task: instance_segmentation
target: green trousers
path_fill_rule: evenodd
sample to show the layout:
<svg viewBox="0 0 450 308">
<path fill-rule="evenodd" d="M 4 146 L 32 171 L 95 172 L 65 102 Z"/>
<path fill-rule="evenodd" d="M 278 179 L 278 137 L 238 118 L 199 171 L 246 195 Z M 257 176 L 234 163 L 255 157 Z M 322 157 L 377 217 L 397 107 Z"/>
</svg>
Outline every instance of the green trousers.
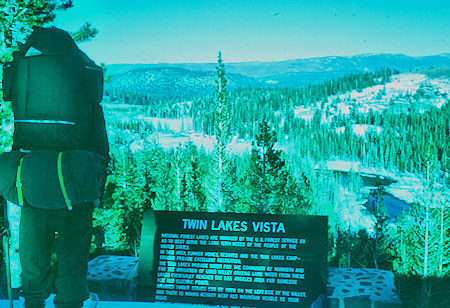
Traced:
<svg viewBox="0 0 450 308">
<path fill-rule="evenodd" d="M 43 308 L 45 299 L 52 293 L 56 293 L 54 303 L 56 308 L 80 308 L 89 295 L 87 287 L 87 266 L 92 234 L 92 216 L 93 206 L 91 202 L 75 206 L 72 210 L 64 209 L 53 210 L 30 207 L 22 207 L 19 236 L 19 252 L 22 271 L 22 295 L 25 299 L 25 308 Z"/>
</svg>

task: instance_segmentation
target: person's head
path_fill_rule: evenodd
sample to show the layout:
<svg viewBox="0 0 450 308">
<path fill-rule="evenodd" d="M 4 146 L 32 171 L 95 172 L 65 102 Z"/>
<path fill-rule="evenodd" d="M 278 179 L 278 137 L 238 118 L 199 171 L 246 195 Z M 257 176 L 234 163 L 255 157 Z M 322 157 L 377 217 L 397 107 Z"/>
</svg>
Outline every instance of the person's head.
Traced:
<svg viewBox="0 0 450 308">
<path fill-rule="evenodd" d="M 47 28 L 43 27 L 35 27 L 23 46 L 21 46 L 19 54 L 24 57 L 28 51 L 31 47 L 38 51 L 44 55 L 69 55 L 78 53 L 78 48 L 74 41 L 68 32 L 58 28 L 52 27 Z"/>
</svg>

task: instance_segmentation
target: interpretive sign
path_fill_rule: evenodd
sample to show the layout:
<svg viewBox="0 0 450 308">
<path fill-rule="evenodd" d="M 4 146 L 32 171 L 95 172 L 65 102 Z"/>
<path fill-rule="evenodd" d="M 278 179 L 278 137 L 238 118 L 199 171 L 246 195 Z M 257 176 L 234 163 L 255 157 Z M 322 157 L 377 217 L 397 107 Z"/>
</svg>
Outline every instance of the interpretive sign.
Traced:
<svg viewBox="0 0 450 308">
<path fill-rule="evenodd" d="M 191 303 L 211 305 L 249 307 L 310 307 L 321 295 L 325 296 L 327 279 L 327 216 L 270 215 L 248 214 L 150 211 L 145 214 L 143 225 L 139 263 L 138 298 L 146 301 Z"/>
</svg>

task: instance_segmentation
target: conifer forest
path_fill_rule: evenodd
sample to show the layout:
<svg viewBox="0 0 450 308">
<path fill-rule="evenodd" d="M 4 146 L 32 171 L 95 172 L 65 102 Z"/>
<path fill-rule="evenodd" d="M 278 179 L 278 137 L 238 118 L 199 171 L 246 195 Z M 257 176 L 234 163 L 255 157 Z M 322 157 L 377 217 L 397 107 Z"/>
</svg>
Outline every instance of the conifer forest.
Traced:
<svg viewBox="0 0 450 308">
<path fill-rule="evenodd" d="M 385 101 L 386 87 L 400 72 L 388 69 L 342 77 L 331 81 L 297 88 L 247 88 L 228 91 L 225 67 L 219 55 L 215 94 L 182 101 L 155 99 L 138 92 L 107 89 L 106 117 L 114 134 L 110 141 L 113 145 L 111 166 L 102 206 L 96 213 L 96 235 L 93 246 L 97 249 L 112 249 L 139 255 L 139 233 L 143 213 L 146 208 L 166 210 L 325 215 L 329 216 L 329 266 L 368 267 L 390 270 L 400 277 L 419 277 L 420 284 L 406 279 L 401 288 L 413 290 L 416 297 L 404 296 L 403 301 L 419 302 L 426 301 L 433 307 L 448 297 L 448 292 L 437 282 L 449 275 L 450 249 L 449 172 L 450 162 L 449 155 L 450 107 L 446 94 L 438 91 L 425 81 L 415 92 L 393 98 L 383 108 L 362 109 L 359 102 L 346 96 L 351 92 L 360 93 L 373 86 L 379 91 L 370 99 L 372 103 Z M 383 201 L 393 196 L 385 191 L 392 182 L 414 182 L 407 189 L 412 196 L 395 212 Z M 168 122 L 154 122 L 118 117 L 113 107 L 120 102 L 129 102 L 128 111 L 150 118 L 181 119 L 176 134 Z M 175 146 L 161 146 L 155 136 L 162 137 L 170 133 L 175 140 L 186 140 Z M 353 162 L 346 171 L 327 167 L 329 161 Z M 212 142 L 196 141 L 181 138 L 191 134 Z M 428 103 L 438 97 L 445 102 L 438 107 Z M 341 112 L 343 103 L 348 104 L 348 112 Z M 309 116 L 301 117 L 301 111 L 308 110 Z M 365 134 L 358 133 L 358 128 L 365 128 Z"/>
</svg>

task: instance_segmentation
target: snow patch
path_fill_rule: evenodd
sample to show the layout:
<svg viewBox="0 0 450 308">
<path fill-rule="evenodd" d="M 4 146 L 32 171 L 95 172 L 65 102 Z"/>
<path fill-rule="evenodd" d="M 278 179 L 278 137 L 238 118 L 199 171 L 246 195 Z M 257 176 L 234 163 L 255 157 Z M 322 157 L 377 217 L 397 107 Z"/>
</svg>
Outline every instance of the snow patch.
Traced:
<svg viewBox="0 0 450 308">
<path fill-rule="evenodd" d="M 177 132 L 192 131 L 193 129 L 193 119 L 187 117 L 179 119 L 171 119 L 163 118 L 149 117 L 142 115 L 136 115 L 135 119 L 150 123 L 156 128 L 160 127 L 168 130 L 173 132 Z"/>
<path fill-rule="evenodd" d="M 160 133 L 156 133 L 145 139 L 146 143 L 156 143 L 164 149 L 172 149 L 177 148 L 180 144 L 182 145 L 191 142 L 198 148 L 202 148 L 209 153 L 213 151 L 216 141 L 215 136 L 210 136 L 197 133 L 182 134 Z M 251 150 L 251 142 L 240 139 L 238 139 L 236 135 L 229 144 L 228 147 L 230 154 L 241 155 L 245 153 L 249 153 Z M 142 148 L 144 147 L 144 143 L 142 143 Z"/>
<path fill-rule="evenodd" d="M 131 143 L 129 147 L 131 152 L 134 153 L 135 153 L 144 149 L 144 140 L 136 140 Z"/>
<path fill-rule="evenodd" d="M 314 115 L 315 110 L 314 110 L 310 107 L 299 106 L 294 109 L 294 113 L 295 117 L 297 117 L 303 119 L 307 121 L 311 121 Z"/>
<path fill-rule="evenodd" d="M 361 89 L 354 90 L 328 97 L 325 105 L 323 106 L 323 102 L 317 102 L 308 107 L 302 106 L 295 107 L 295 116 L 310 121 L 313 117 L 315 111 L 318 107 L 323 111 L 324 115 L 322 122 L 330 122 L 334 116 L 339 114 L 349 116 L 354 107 L 359 113 L 367 113 L 371 110 L 374 112 L 380 112 L 386 109 L 393 108 L 395 112 L 403 112 L 414 105 L 420 111 L 424 111 L 433 106 L 440 108 L 447 102 L 450 96 L 450 80 L 445 77 L 430 79 L 425 74 L 409 73 L 402 73 L 404 74 L 393 75 L 390 82 L 383 85 L 377 85 Z"/>
<path fill-rule="evenodd" d="M 325 166 L 328 170 L 346 172 L 355 171 L 353 172 L 358 172 L 360 168 L 361 163 L 359 161 L 355 161 L 335 160 L 330 160 L 325 162 Z M 319 169 L 319 165 L 316 165 L 315 169 Z"/>
<path fill-rule="evenodd" d="M 273 80 L 266 80 L 265 83 L 267 84 L 274 85 L 279 83 L 279 81 Z"/>
<path fill-rule="evenodd" d="M 374 232 L 374 221 L 372 215 L 367 213 L 367 209 L 364 205 L 367 201 L 366 199 L 358 200 L 354 193 L 351 192 L 347 189 L 340 187 L 339 192 L 339 201 L 335 209 L 340 226 L 344 230 L 349 229 L 353 232 L 357 232 L 362 229 L 366 229 L 369 234 Z"/>
<path fill-rule="evenodd" d="M 353 134 L 354 134 L 361 137 L 365 137 L 369 133 L 373 133 L 379 135 L 382 131 L 382 127 L 373 125 L 363 124 L 356 124 L 352 125 L 352 130 Z M 345 127 L 338 127 L 340 128 L 336 128 L 336 133 L 341 134 L 345 132 Z"/>
</svg>

